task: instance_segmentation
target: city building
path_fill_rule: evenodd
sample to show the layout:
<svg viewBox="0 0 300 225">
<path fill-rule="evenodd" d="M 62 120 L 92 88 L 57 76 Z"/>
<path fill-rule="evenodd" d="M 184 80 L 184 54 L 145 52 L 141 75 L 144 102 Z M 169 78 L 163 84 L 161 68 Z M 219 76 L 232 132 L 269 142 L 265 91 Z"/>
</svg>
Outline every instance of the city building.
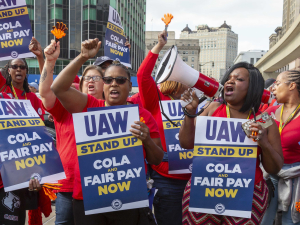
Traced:
<svg viewBox="0 0 300 225">
<path fill-rule="evenodd" d="M 173 31 L 168 31 L 168 41 L 166 45 L 165 45 L 160 53 L 152 74 L 154 76 L 156 72 L 156 70 L 161 61 L 161 60 L 166 52 L 171 46 L 175 45 L 182 60 L 188 65 L 196 70 L 199 70 L 199 64 L 198 66 L 199 58 L 198 59 L 200 50 L 199 43 L 197 40 L 185 39 L 175 39 L 175 32 Z M 146 31 L 145 39 L 146 49 L 146 54 L 144 55 L 147 55 L 149 50 L 150 50 L 156 45 L 158 41 L 157 39 L 158 35 L 161 31 Z"/>
<path fill-rule="evenodd" d="M 36 38 L 44 49 L 50 42 L 53 37 L 51 33 L 52 26 L 58 22 L 62 22 L 66 24 L 68 28 L 65 37 L 61 39 L 61 51 L 60 56 L 56 63 L 54 74 L 58 74 L 72 59 L 79 55 L 81 47 L 81 42 L 87 39 L 92 39 L 97 38 L 104 43 L 105 34 L 107 23 L 110 5 L 116 9 L 120 14 L 125 33 L 131 45 L 131 60 L 132 68 L 131 73 L 135 74 L 144 57 L 145 35 L 146 0 L 132 1 L 134 0 L 50 0 L 44 1 L 30 0 L 26 0 L 29 16 L 31 22 L 33 33 Z M 29 70 L 29 74 L 39 74 L 38 63 L 36 59 L 28 59 Z M 93 59 L 86 62 L 78 73 L 81 74 L 84 68 L 95 60 Z M 104 47 L 103 43 L 96 57 L 104 55 Z"/>
<path fill-rule="evenodd" d="M 260 60 L 260 58 L 264 56 L 267 52 L 268 51 L 260 50 L 250 50 L 248 51 L 244 51 L 240 52 L 238 56 L 235 59 L 233 63 L 235 64 L 241 62 L 247 62 L 253 64 L 253 65 Z"/>
<path fill-rule="evenodd" d="M 220 27 L 210 27 L 207 25 L 197 25 L 194 32 L 187 25 L 182 31 L 180 35 L 180 39 L 196 39 L 199 41 L 199 45 L 201 49 L 199 57 L 199 64 L 201 72 L 218 80 L 223 76 L 222 71 L 226 70 L 233 65 L 233 62 L 237 55 L 238 47 L 238 35 L 232 31 L 231 26 L 226 24 L 226 20 Z"/>
<path fill-rule="evenodd" d="M 271 36 L 269 38 L 269 48 L 272 48 L 281 38 L 288 30 L 292 25 L 300 13 L 300 0 L 283 0 L 283 11 L 282 22 L 282 26 L 276 28 L 275 31 L 277 33 L 271 34 Z"/>
<path fill-rule="evenodd" d="M 287 70 L 291 70 L 295 69 L 300 70 L 300 5 L 300 0 L 283 0 L 283 9 L 282 26 L 276 28 L 275 31 L 276 33 L 271 35 L 269 38 L 269 50 L 255 65 L 262 73 L 265 79 L 272 77 L 272 78 L 276 78 L 278 74 L 282 72 Z"/>
</svg>

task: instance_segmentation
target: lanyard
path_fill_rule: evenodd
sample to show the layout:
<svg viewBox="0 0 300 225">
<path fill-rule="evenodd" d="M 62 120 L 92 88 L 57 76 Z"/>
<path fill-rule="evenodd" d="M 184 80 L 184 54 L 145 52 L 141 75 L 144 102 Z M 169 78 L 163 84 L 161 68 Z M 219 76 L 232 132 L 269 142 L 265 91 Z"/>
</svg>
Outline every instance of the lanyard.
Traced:
<svg viewBox="0 0 300 225">
<path fill-rule="evenodd" d="M 167 95 L 172 99 L 170 100 L 174 100 L 174 99 L 171 95 Z"/>
<path fill-rule="evenodd" d="M 230 118 L 230 111 L 228 106 L 226 104 L 226 110 L 227 118 Z M 251 115 L 251 111 L 250 109 L 249 114 L 247 118 L 248 119 L 249 119 Z"/>
<path fill-rule="evenodd" d="M 279 133 L 281 134 L 284 127 L 291 121 L 295 114 L 298 110 L 300 107 L 300 103 L 290 115 L 286 121 L 287 122 L 283 123 L 282 118 L 284 106 L 283 104 L 282 107 L 280 117 Z"/>
<path fill-rule="evenodd" d="M 11 82 L 11 86 L 15 99 L 19 99 L 15 91 L 13 84 Z M 26 91 L 25 93 L 25 100 L 27 100 Z"/>
</svg>

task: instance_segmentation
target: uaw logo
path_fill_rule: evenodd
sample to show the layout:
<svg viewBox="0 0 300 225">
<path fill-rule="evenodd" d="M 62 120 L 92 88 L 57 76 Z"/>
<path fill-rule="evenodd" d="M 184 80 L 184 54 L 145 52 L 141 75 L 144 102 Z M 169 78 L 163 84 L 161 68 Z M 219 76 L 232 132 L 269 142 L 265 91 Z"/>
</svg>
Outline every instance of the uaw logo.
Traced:
<svg viewBox="0 0 300 225">
<path fill-rule="evenodd" d="M 111 205 L 113 209 L 118 210 L 122 207 L 122 203 L 121 200 L 117 199 L 116 199 L 112 201 Z"/>
<path fill-rule="evenodd" d="M 225 211 L 225 206 L 222 204 L 220 203 L 216 205 L 215 208 L 216 213 L 221 214 Z"/>
<path fill-rule="evenodd" d="M 33 173 L 30 177 L 30 179 L 37 179 L 40 183 L 42 178 L 38 173 Z"/>
<path fill-rule="evenodd" d="M 13 58 L 17 58 L 19 54 L 18 53 L 17 51 L 12 51 L 11 54 L 12 59 Z"/>
<path fill-rule="evenodd" d="M 192 172 L 193 163 L 192 162 L 189 166 L 189 171 Z"/>
<path fill-rule="evenodd" d="M 15 209 L 20 208 L 21 202 L 19 197 L 13 193 L 11 192 L 7 192 L 5 197 L 2 200 L 2 204 L 8 209 L 12 212 L 14 212 Z"/>
</svg>

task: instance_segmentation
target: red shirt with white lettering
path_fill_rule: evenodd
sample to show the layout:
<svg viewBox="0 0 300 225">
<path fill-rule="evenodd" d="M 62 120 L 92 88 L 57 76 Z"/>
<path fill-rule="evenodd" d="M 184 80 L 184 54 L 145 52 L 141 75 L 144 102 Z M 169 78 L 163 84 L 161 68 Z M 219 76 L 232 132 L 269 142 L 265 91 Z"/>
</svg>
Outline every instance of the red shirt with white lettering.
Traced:
<svg viewBox="0 0 300 225">
<path fill-rule="evenodd" d="M 27 98 L 31 103 L 33 107 L 44 122 L 44 116 L 45 112 L 42 107 L 42 101 L 37 97 L 35 93 L 29 92 L 30 93 L 25 93 L 24 91 L 14 87 L 14 89 L 19 100 L 24 100 Z M 7 84 L 6 86 L 6 80 L 2 75 L 0 71 L 0 92 L 2 92 L 2 91 L 8 94 L 13 98 L 15 98 L 14 95 L 13 91 L 11 89 Z"/>
<path fill-rule="evenodd" d="M 300 116 L 298 116 L 287 124 L 283 129 L 281 135 L 281 141 L 282 149 L 284 160 L 284 164 L 292 164 L 298 162 L 300 162 L 300 126 L 299 127 L 300 121 Z M 266 111 L 267 112 L 271 115 L 271 113 L 275 113 L 275 111 L 282 105 L 276 105 L 278 106 L 273 106 L 268 108 Z M 279 126 L 280 122 L 276 120 L 275 121 L 276 123 L 279 128 Z"/>
<path fill-rule="evenodd" d="M 59 153 L 66 176 L 66 179 L 60 180 L 58 182 L 63 185 L 59 191 L 60 192 L 73 192 L 74 178 L 74 169 L 75 165 L 78 160 L 77 155 L 75 136 L 74 129 L 72 114 L 71 114 L 65 109 L 57 98 L 56 99 L 54 106 L 50 109 L 43 108 L 47 111 L 53 116 L 54 120 L 55 127 L 56 133 L 56 142 L 58 153 Z M 86 113 L 86 108 L 85 111 Z"/>
<path fill-rule="evenodd" d="M 6 93 L 2 92 L 1 92 L 2 96 L 0 95 L 0 100 L 2 97 L 3 96 L 4 99 L 10 99 L 10 98 Z M 4 187 L 3 184 L 1 174 L 1 169 L 0 171 L 0 189 Z"/>
<path fill-rule="evenodd" d="M 137 77 L 138 85 L 139 89 L 140 99 L 144 108 L 150 112 L 157 122 L 159 129 L 159 131 L 164 152 L 167 152 L 166 142 L 165 137 L 159 102 L 159 97 L 161 101 L 168 100 L 172 100 L 169 96 L 162 94 L 159 90 L 159 96 L 158 98 L 157 87 L 155 82 L 151 75 L 158 57 L 158 54 L 153 54 L 150 50 L 148 54 L 142 63 L 137 73 Z M 161 175 L 165 177 L 183 180 L 189 180 L 191 174 L 168 174 L 169 166 L 168 162 L 162 162 L 158 165 L 151 165 L 152 168 Z"/>
<path fill-rule="evenodd" d="M 141 120 L 143 118 L 142 122 L 143 122 L 148 126 L 151 138 L 160 138 L 159 132 L 158 129 L 156 122 L 152 116 L 148 111 L 141 107 L 139 107 L 139 112 Z M 82 190 L 81 183 L 80 173 L 78 159 L 75 168 L 75 177 L 73 194 L 73 198 L 79 200 L 83 200 Z M 105 101 L 103 100 L 99 100 L 94 97 L 90 95 L 88 95 L 88 101 L 86 106 L 84 110 L 86 111 L 87 108 L 101 107 L 105 107 Z M 143 148 L 144 158 L 145 160 L 146 154 L 145 149 Z M 147 173 L 147 167 L 145 162 L 145 169 Z"/>
<path fill-rule="evenodd" d="M 259 183 L 263 178 L 263 174 L 262 171 L 259 166 L 260 164 L 260 160 L 259 155 L 260 155 L 262 151 L 260 147 L 258 145 L 257 150 L 257 157 L 256 164 L 255 181 L 255 185 Z M 222 117 L 227 118 L 226 106 L 225 104 L 221 104 L 215 111 L 212 115 L 214 117 Z M 252 119 L 254 117 L 252 113 L 249 119 Z M 262 112 L 258 112 L 257 115 L 258 115 Z"/>
</svg>

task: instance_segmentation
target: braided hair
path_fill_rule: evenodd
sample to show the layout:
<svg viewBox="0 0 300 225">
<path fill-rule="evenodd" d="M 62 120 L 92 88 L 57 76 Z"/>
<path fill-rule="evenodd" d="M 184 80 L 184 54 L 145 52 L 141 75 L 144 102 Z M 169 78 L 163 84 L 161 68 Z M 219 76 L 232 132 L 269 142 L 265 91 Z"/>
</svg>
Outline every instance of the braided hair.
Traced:
<svg viewBox="0 0 300 225">
<path fill-rule="evenodd" d="M 120 61 L 116 60 L 114 60 L 111 65 L 109 65 L 105 71 L 104 75 L 104 77 L 106 72 L 109 68 L 114 67 L 118 67 L 122 68 L 127 74 L 130 81 L 131 80 L 131 76 L 129 71 L 127 67 L 120 63 Z"/>
<path fill-rule="evenodd" d="M 287 73 L 287 79 L 289 82 L 293 82 L 295 83 L 299 94 L 300 94 L 300 71 L 298 70 L 288 70 Z"/>
<path fill-rule="evenodd" d="M 23 88 L 26 93 L 29 93 L 30 91 L 29 86 L 28 88 L 29 83 L 28 85 L 28 79 L 26 74 L 26 77 L 25 78 L 23 84 Z M 12 78 L 10 74 L 8 73 L 9 75 L 6 80 L 6 85 L 7 85 L 11 88 L 12 88 L 11 86 Z M 26 72 L 27 75 L 29 68 L 28 70 L 28 65 L 25 59 L 21 58 L 18 58 L 18 60 L 22 60 L 24 63 L 26 67 Z M 7 65 L 7 70 L 8 72 L 8 68 L 12 67 L 11 66 L 12 61 L 17 59 L 13 59 L 9 61 Z"/>
</svg>

